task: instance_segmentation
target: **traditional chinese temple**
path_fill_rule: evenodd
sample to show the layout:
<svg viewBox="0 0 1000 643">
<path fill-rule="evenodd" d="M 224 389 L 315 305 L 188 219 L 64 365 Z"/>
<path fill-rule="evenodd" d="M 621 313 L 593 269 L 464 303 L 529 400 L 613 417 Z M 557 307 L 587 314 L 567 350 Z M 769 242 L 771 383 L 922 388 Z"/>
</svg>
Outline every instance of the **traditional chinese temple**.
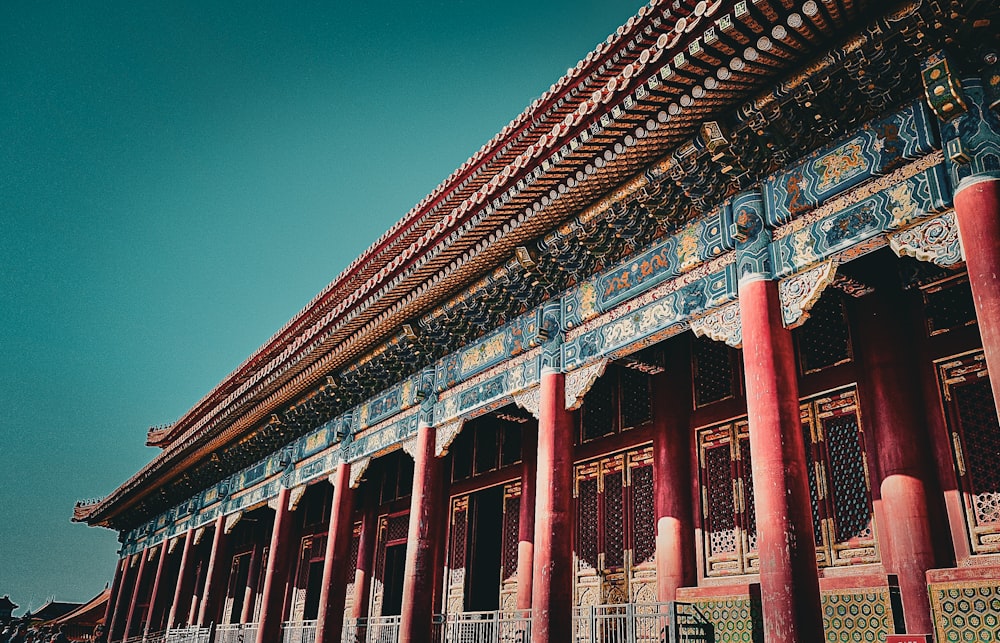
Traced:
<svg viewBox="0 0 1000 643">
<path fill-rule="evenodd" d="M 120 532 L 121 549 L 105 620 L 113 641 L 181 635 L 257 643 L 363 641 L 766 641 L 885 641 L 891 634 L 932 635 L 937 641 L 993 641 L 1000 631 L 1000 376 L 1000 302 L 1000 7 L 993 0 L 653 0 L 591 52 L 395 224 L 271 339 L 173 424 L 149 430 L 147 443 L 163 450 L 104 500 L 77 505 L 73 519 Z"/>
</svg>

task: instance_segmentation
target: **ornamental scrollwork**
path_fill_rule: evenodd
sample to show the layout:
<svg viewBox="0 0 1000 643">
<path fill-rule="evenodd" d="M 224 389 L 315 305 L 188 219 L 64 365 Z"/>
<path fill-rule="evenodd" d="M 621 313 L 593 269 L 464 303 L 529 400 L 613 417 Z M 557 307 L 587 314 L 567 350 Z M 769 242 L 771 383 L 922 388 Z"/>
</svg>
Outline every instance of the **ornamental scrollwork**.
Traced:
<svg viewBox="0 0 1000 643">
<path fill-rule="evenodd" d="M 228 534 L 232 532 L 232 531 L 243 516 L 243 511 L 237 511 L 237 512 L 230 514 L 225 518 L 224 529 L 224 533 Z"/>
<path fill-rule="evenodd" d="M 696 336 L 703 337 L 722 342 L 734 348 L 742 348 L 742 328 L 738 302 L 734 301 L 690 322 L 690 327 Z"/>
<path fill-rule="evenodd" d="M 446 455 L 451 444 L 463 428 L 464 418 L 458 418 L 446 423 L 436 429 L 435 440 L 435 457 L 441 457 Z"/>
<path fill-rule="evenodd" d="M 889 245 L 898 257 L 909 256 L 922 261 L 931 262 L 941 267 L 950 268 L 963 261 L 962 253 L 955 216 L 953 211 L 889 235 Z"/>
<path fill-rule="evenodd" d="M 608 359 L 603 359 L 566 374 L 565 379 L 565 410 L 576 410 L 582 405 L 585 395 L 592 387 L 604 372 L 608 363 Z"/>
<path fill-rule="evenodd" d="M 365 457 L 350 464 L 351 469 L 349 479 L 349 486 L 355 489 L 359 486 L 363 476 L 369 465 L 371 458 L 369 457 Z"/>
<path fill-rule="evenodd" d="M 826 287 L 833 283 L 836 275 L 837 263 L 831 260 L 799 273 L 780 280 L 778 285 L 779 297 L 781 304 L 783 321 L 786 328 L 792 329 L 803 324 L 808 317 L 808 312 L 819 299 Z"/>
<path fill-rule="evenodd" d="M 532 414 L 536 419 L 539 417 L 540 399 L 540 386 L 536 385 L 518 393 L 513 394 L 514 402 L 521 408 Z"/>
</svg>

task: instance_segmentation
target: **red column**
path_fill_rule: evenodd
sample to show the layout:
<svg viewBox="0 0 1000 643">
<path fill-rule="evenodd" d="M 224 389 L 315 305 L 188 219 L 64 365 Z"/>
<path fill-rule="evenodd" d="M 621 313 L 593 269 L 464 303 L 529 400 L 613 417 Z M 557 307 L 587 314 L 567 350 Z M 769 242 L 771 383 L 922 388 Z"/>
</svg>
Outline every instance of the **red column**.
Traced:
<svg viewBox="0 0 1000 643">
<path fill-rule="evenodd" d="M 136 617 L 137 608 L 142 587 L 145 576 L 145 571 L 148 554 L 148 550 L 144 550 L 139 554 L 140 558 L 139 569 L 137 573 L 129 607 L 128 614 L 123 635 L 123 639 L 128 639 L 133 633 L 135 628 L 138 624 Z"/>
<path fill-rule="evenodd" d="M 537 428 L 526 425 L 522 433 L 522 458 L 521 491 L 519 506 L 519 521 L 517 571 L 517 585 L 516 606 L 517 610 L 530 610 L 532 606 L 532 575 L 534 544 L 535 516 L 535 483 L 537 472 Z"/>
<path fill-rule="evenodd" d="M 108 642 L 122 639 L 121 632 L 127 618 L 127 600 L 125 597 L 131 595 L 131 583 L 135 581 L 131 572 L 134 556 L 130 556 L 122 559 L 122 576 L 119 589 L 111 619 L 108 629 Z"/>
<path fill-rule="evenodd" d="M 958 186 L 954 200 L 960 240 L 965 258 L 987 365 L 989 371 L 993 395 L 1000 415 L 1000 177 L 979 175 L 964 179 Z"/>
<path fill-rule="evenodd" d="M 120 559 L 116 564 L 115 574 L 112 581 L 111 588 L 103 619 L 105 631 L 109 633 L 108 630 L 114 615 L 114 611 L 120 594 L 122 581 L 126 567 L 126 559 Z"/>
<path fill-rule="evenodd" d="M 690 414 L 691 410 L 690 353 L 687 342 L 675 341 L 670 344 L 666 362 L 668 370 L 652 377 L 652 406 L 654 461 L 654 483 L 656 522 L 656 545 L 657 599 L 664 602 L 675 600 L 677 588 L 692 585 L 695 581 L 695 557 L 691 494 L 691 449 Z"/>
<path fill-rule="evenodd" d="M 435 456 L 435 427 L 422 423 L 417 431 L 417 442 L 405 565 L 399 642 L 404 643 L 422 643 L 431 639 L 435 570 L 438 561 L 437 552 L 437 541 L 441 536 L 443 520 L 441 489 L 443 474 L 442 460 Z"/>
<path fill-rule="evenodd" d="M 263 545 L 259 542 L 255 542 L 253 548 L 247 578 L 247 584 L 244 590 L 244 598 L 243 605 L 240 617 L 240 623 L 249 623 L 252 621 L 254 609 L 256 601 L 256 591 L 258 584 Z M 253 530 L 255 540 L 260 535 L 260 530 L 255 527 Z"/>
<path fill-rule="evenodd" d="M 765 641 L 823 641 L 824 637 L 807 472 L 798 398 L 797 376 L 791 334 L 783 325 L 776 280 L 757 279 L 740 283 L 739 292 L 752 470 L 760 562 L 760 579 Z"/>
<path fill-rule="evenodd" d="M 166 584 L 162 581 L 168 555 L 169 538 L 162 543 L 160 548 L 159 557 L 147 612 L 147 620 L 144 635 L 148 636 L 153 626 L 154 619 L 159 621 L 157 612 L 160 611 L 159 604 L 162 600 L 161 593 Z M 155 626 L 159 629 L 159 622 Z"/>
<path fill-rule="evenodd" d="M 220 595 L 225 592 L 224 574 L 230 569 L 225 561 L 227 550 L 227 535 L 225 531 L 225 516 L 220 515 L 216 520 L 213 540 L 207 568 L 205 575 L 205 583 L 197 620 L 198 624 L 203 627 L 214 621 L 217 617 L 216 610 Z"/>
<path fill-rule="evenodd" d="M 257 634 L 256 643 L 273 643 L 280 640 L 285 584 L 289 566 L 289 554 L 294 548 L 291 538 L 294 518 L 289 508 L 290 491 L 286 488 L 282 488 L 277 498 L 277 507 L 272 532 L 264 585 L 262 592 L 262 606 Z"/>
<path fill-rule="evenodd" d="M 167 621 L 166 627 L 169 629 L 177 626 L 178 611 L 181 607 L 184 601 L 184 597 L 189 590 L 193 576 L 192 551 L 194 535 L 193 530 L 188 530 L 184 537 L 184 544 L 173 599 Z"/>
<path fill-rule="evenodd" d="M 331 509 L 317 626 L 316 639 L 317 643 L 340 643 L 343 627 L 344 612 L 348 575 L 350 564 L 349 558 L 353 533 L 351 516 L 353 505 L 353 491 L 350 486 L 350 464 L 342 461 L 338 466 L 333 482 L 334 491 Z"/>
<path fill-rule="evenodd" d="M 565 375 L 546 367 L 541 374 L 538 431 L 534 550 L 532 584 L 532 643 L 560 643 L 571 640 L 572 594 L 573 575 L 572 564 L 572 542 L 573 524 L 572 515 L 573 463 L 574 443 L 572 414 L 565 409 Z"/>
<path fill-rule="evenodd" d="M 366 618 L 368 614 L 371 582 L 374 569 L 374 559 L 377 531 L 376 499 L 369 497 L 365 512 L 363 515 L 356 566 L 354 590 L 355 594 L 352 606 L 351 617 L 357 619 Z"/>
<path fill-rule="evenodd" d="M 914 359 L 915 338 L 908 331 L 913 323 L 903 315 L 910 309 L 898 289 L 887 285 L 853 305 L 856 319 L 855 337 L 863 387 L 862 400 L 875 443 L 885 524 L 881 526 L 882 544 L 888 547 L 892 563 L 889 572 L 897 573 L 907 633 L 931 633 L 933 629 L 925 572 L 935 566 L 935 561 L 928 506 L 927 476 L 932 467 L 923 454 L 931 452 L 923 412 L 925 408 L 920 393 L 919 369 Z"/>
</svg>

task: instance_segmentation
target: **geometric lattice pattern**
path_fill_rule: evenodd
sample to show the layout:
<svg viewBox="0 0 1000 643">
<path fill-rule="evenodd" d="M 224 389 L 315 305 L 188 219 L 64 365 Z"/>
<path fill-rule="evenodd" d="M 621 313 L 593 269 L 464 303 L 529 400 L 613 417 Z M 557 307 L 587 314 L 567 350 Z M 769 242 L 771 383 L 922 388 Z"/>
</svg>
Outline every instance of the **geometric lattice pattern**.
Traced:
<svg viewBox="0 0 1000 643">
<path fill-rule="evenodd" d="M 792 331 L 798 346 L 801 372 L 810 373 L 832 366 L 850 361 L 852 354 L 851 344 L 845 310 L 840 295 L 828 294 L 820 299 L 810 311 L 807 321 L 800 327 Z"/>
<path fill-rule="evenodd" d="M 704 338 L 697 338 L 692 341 L 693 353 L 693 372 L 695 401 L 697 407 L 701 407 L 711 403 L 734 397 L 734 372 L 730 347 L 723 343 Z"/>
<path fill-rule="evenodd" d="M 763 624 L 761 610 L 758 603 L 747 598 L 726 597 L 714 600 L 697 600 L 693 602 L 708 621 L 713 624 L 715 643 L 758 643 L 763 641 Z"/>
<path fill-rule="evenodd" d="M 604 540 L 605 566 L 610 567 L 620 567 L 624 565 L 624 527 L 623 504 L 623 472 L 619 471 L 604 475 L 604 490 L 605 536 Z"/>
<path fill-rule="evenodd" d="M 859 427 L 856 414 L 849 414 L 830 419 L 824 422 L 833 499 L 837 542 L 843 542 L 852 538 L 872 538 L 872 512 L 864 466 L 864 456 L 859 438 Z"/>
<path fill-rule="evenodd" d="M 968 280 L 965 276 L 946 281 L 923 289 L 923 293 L 928 333 L 934 335 L 944 332 L 976 323 L 976 317 L 973 299 Z"/>
<path fill-rule="evenodd" d="M 952 392 L 965 440 L 964 458 L 968 475 L 974 513 L 977 526 L 1000 523 L 1000 439 L 995 408 L 989 381 L 984 378 L 954 388 Z"/>
<path fill-rule="evenodd" d="M 942 642 L 993 643 L 1000 640 L 1000 582 L 995 581 L 931 584 L 929 588 L 932 615 L 935 629 L 935 641 Z"/>
<path fill-rule="evenodd" d="M 506 580 L 516 576 L 518 559 L 520 495 L 506 497 L 504 501 L 504 513 L 502 541 L 501 580 Z"/>
<path fill-rule="evenodd" d="M 886 588 L 849 590 L 822 593 L 822 604 L 825 641 L 829 643 L 869 643 L 884 642 L 892 627 L 892 616 L 889 593 Z M 693 600 L 694 604 L 714 626 L 715 643 L 763 643 L 763 621 L 759 600 L 741 597 L 725 597 L 712 600 Z M 939 641 L 993 641 L 997 639 L 939 639 Z"/>
<path fill-rule="evenodd" d="M 858 593 L 846 594 L 827 592 L 822 593 L 822 601 L 825 639 L 826 643 L 871 643 L 885 641 L 887 634 L 891 633 L 892 623 L 890 596 L 887 590 L 856 591 Z"/>
<path fill-rule="evenodd" d="M 710 537 L 710 554 L 714 555 L 736 551 L 736 538 L 734 504 L 730 450 L 729 445 L 720 445 L 706 450 L 705 459 L 707 494 L 707 525 Z"/>
<path fill-rule="evenodd" d="M 598 530 L 595 525 L 598 514 L 598 482 L 596 478 L 579 481 L 578 502 L 578 519 L 577 554 L 581 562 L 586 564 L 593 568 L 598 568 Z"/>
<path fill-rule="evenodd" d="M 654 558 L 655 551 L 655 531 L 656 527 L 654 497 L 653 466 L 648 465 L 633 468 L 631 472 L 632 501 L 633 507 L 633 562 L 637 565 Z"/>
</svg>

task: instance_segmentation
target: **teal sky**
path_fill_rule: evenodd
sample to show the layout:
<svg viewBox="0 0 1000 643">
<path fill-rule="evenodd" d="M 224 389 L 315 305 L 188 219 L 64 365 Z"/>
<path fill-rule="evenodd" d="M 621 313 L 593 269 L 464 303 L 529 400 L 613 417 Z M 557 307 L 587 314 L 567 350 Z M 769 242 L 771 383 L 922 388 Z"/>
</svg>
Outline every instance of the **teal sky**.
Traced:
<svg viewBox="0 0 1000 643">
<path fill-rule="evenodd" d="M 116 534 L 68 522 L 75 500 L 107 495 L 156 453 L 143 445 L 147 427 L 174 421 L 273 334 L 377 237 L 642 5 L 608 0 L 380 3 L 314 2 L 0 2 L 0 404 L 0 590 L 26 610 L 48 600 L 84 601 L 101 591 L 114 569 Z"/>
</svg>

